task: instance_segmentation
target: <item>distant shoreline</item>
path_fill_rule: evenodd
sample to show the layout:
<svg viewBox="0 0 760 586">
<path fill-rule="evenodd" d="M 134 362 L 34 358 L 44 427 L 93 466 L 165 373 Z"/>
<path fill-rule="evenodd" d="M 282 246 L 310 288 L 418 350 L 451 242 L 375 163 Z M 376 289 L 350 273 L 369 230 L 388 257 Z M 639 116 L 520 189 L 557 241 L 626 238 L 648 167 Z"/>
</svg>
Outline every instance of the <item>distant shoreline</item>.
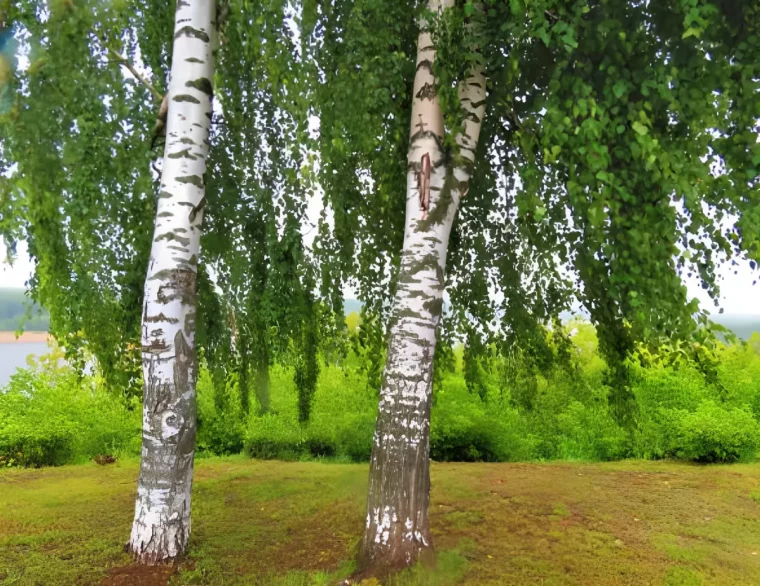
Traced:
<svg viewBox="0 0 760 586">
<path fill-rule="evenodd" d="M 48 341 L 49 335 L 47 332 L 29 332 L 31 331 L 24 332 L 17 340 L 15 332 L 11 331 L 0 331 L 0 344 L 13 343 L 17 343 L 21 344 L 26 343 L 44 343 Z"/>
</svg>

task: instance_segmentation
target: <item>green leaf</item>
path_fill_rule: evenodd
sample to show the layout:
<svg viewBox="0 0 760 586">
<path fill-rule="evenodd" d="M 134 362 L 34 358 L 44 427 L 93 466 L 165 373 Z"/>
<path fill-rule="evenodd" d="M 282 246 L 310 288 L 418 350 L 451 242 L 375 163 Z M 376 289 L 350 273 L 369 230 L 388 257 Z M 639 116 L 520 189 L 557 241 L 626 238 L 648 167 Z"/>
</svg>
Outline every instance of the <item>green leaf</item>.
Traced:
<svg viewBox="0 0 760 586">
<path fill-rule="evenodd" d="M 636 122 L 633 122 L 632 127 L 639 135 L 647 135 L 648 133 L 648 128 L 644 125 L 638 121 L 634 121 Z"/>
<path fill-rule="evenodd" d="M 626 92 L 627 86 L 626 82 L 620 79 L 613 87 L 613 91 L 616 97 L 619 98 Z"/>
<path fill-rule="evenodd" d="M 549 47 L 550 45 L 550 36 L 548 31 L 547 30 L 542 28 L 537 31 L 538 36 L 539 36 L 546 46 Z"/>
</svg>

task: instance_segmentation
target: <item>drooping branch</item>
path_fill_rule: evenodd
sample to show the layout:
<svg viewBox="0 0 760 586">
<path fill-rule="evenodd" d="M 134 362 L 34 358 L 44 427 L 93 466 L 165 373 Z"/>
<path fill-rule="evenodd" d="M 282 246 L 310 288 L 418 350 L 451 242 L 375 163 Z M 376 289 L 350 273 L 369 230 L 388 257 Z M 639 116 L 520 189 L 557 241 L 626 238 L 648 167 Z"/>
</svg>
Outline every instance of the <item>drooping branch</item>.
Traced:
<svg viewBox="0 0 760 586">
<path fill-rule="evenodd" d="M 143 85 L 147 88 L 158 103 L 160 104 L 164 97 L 134 66 L 127 58 L 110 48 L 107 49 L 113 61 L 127 68 L 134 77 Z"/>
<path fill-rule="evenodd" d="M 90 28 L 90 31 L 100 44 L 107 52 L 110 58 L 110 62 L 116 63 L 127 68 L 132 75 L 145 87 L 149 90 L 154 99 L 160 104 L 164 100 L 164 95 L 155 88 L 146 77 L 141 74 L 135 67 L 133 63 L 127 58 L 107 45 L 104 38 L 94 30 Z"/>
</svg>

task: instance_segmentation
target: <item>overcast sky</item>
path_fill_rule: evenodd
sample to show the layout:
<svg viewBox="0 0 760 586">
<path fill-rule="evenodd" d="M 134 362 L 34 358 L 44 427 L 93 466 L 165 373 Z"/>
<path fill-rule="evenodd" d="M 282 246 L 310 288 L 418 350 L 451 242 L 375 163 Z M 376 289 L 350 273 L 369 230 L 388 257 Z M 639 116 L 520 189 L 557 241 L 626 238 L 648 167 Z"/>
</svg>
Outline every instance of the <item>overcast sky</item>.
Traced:
<svg viewBox="0 0 760 586">
<path fill-rule="evenodd" d="M 753 286 L 753 281 L 758 278 L 758 272 L 750 269 L 748 263 L 744 263 L 739 266 L 733 267 L 725 266 L 720 272 L 721 278 L 721 304 L 727 315 L 745 314 L 760 315 L 760 302 L 758 295 L 760 284 Z M 20 244 L 18 251 L 17 259 L 12 267 L 3 262 L 0 265 L 0 287 L 16 287 L 23 288 L 33 269 L 25 244 Z M 691 295 L 699 298 L 704 308 L 708 309 L 713 313 L 717 313 L 709 299 L 695 280 L 687 283 Z M 4 259 L 6 251 L 4 245 L 0 241 L 0 258 Z"/>
</svg>

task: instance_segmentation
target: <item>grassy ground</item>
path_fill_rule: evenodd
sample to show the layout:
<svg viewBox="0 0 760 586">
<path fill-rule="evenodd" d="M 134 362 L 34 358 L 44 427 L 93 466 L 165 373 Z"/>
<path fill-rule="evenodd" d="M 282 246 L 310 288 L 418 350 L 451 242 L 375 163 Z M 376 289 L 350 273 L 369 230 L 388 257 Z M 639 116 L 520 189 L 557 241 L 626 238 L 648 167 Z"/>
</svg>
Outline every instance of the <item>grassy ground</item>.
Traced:
<svg viewBox="0 0 760 586">
<path fill-rule="evenodd" d="M 566 585 L 656 584 L 670 586 L 760 584 L 760 464 L 705 467 L 659 462 L 626 462 L 607 464 L 434 464 L 431 519 L 440 558 L 437 570 L 418 569 L 396 578 L 397 586 L 463 584 Z M 121 550 L 132 520 L 137 461 L 125 461 L 103 467 L 93 464 L 41 470 L 9 470 L 0 472 L 0 585 L 153 585 L 171 584 L 306 586 L 335 583 L 354 569 L 351 562 L 363 524 L 367 466 L 311 463 L 254 462 L 240 457 L 198 461 L 193 506 L 193 532 L 190 557 L 172 577 L 167 569 L 140 571 Z"/>
</svg>

